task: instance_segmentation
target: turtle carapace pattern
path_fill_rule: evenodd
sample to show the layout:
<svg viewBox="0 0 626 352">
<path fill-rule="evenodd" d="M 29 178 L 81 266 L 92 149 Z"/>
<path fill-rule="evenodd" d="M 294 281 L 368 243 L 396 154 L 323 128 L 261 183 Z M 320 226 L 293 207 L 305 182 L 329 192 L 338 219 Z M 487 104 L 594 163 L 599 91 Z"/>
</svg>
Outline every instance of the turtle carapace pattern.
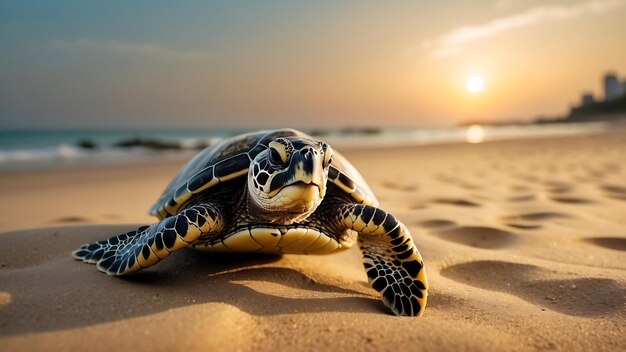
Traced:
<svg viewBox="0 0 626 352">
<path fill-rule="evenodd" d="M 379 208 L 377 199 L 358 171 L 342 156 L 325 143 L 292 128 L 244 134 L 227 139 L 205 149 L 183 167 L 166 188 L 149 212 L 161 222 L 84 246 L 73 252 L 73 258 L 97 265 L 99 270 L 113 276 L 125 275 L 154 265 L 178 249 L 186 247 L 208 252 L 239 252 L 325 254 L 347 249 L 358 243 L 363 255 L 363 261 L 369 283 L 381 296 L 383 302 L 396 315 L 421 316 L 426 306 L 428 285 L 423 261 L 406 226 L 391 214 Z"/>
</svg>

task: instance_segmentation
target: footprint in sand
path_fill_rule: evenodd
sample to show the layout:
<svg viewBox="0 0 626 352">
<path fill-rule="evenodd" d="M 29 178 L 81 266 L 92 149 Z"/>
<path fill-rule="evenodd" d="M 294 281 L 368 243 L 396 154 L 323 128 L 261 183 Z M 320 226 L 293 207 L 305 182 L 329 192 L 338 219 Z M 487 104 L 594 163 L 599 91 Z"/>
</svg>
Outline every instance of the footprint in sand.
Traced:
<svg viewBox="0 0 626 352">
<path fill-rule="evenodd" d="M 550 220 L 563 218 L 567 218 L 570 216 L 564 213 L 552 212 L 537 212 L 533 213 L 528 213 L 501 217 L 501 219 L 507 226 L 519 229 L 531 230 L 543 228 L 540 222 Z"/>
<path fill-rule="evenodd" d="M 536 196 L 532 194 L 528 195 L 518 196 L 515 196 L 507 198 L 507 201 L 512 202 L 523 202 L 530 201 L 536 199 Z"/>
<path fill-rule="evenodd" d="M 88 219 L 83 217 L 73 216 L 67 216 L 69 217 L 64 217 L 57 219 L 52 222 L 56 223 L 88 223 L 91 221 Z"/>
<path fill-rule="evenodd" d="M 479 204 L 465 199 L 455 198 L 436 198 L 431 200 L 432 204 L 433 203 L 458 206 L 467 207 L 478 207 L 481 205 Z"/>
<path fill-rule="evenodd" d="M 498 291 L 517 296 L 530 303 L 538 305 L 564 314 L 576 316 L 596 316 L 621 312 L 626 299 L 626 288 L 615 280 L 603 278 L 580 278 L 572 274 L 559 273 L 531 265 L 513 263 L 501 261 L 477 261 L 459 264 L 442 269 L 441 275 L 462 283 L 483 289 Z"/>
<path fill-rule="evenodd" d="M 462 244 L 468 246 L 486 249 L 498 249 L 510 246 L 517 240 L 517 236 L 511 232 L 491 227 L 463 226 L 448 229 L 444 229 L 431 232 L 436 236 L 446 240 Z"/>
<path fill-rule="evenodd" d="M 542 228 L 542 226 L 538 224 L 518 223 L 508 223 L 505 225 L 518 229 L 529 230 L 533 230 Z"/>
<path fill-rule="evenodd" d="M 547 187 L 569 187 L 571 186 L 569 183 L 557 180 L 548 180 L 542 183 Z"/>
<path fill-rule="evenodd" d="M 570 192 L 573 188 L 572 186 L 566 183 L 561 182 L 557 181 L 548 181 L 543 184 L 546 186 L 546 191 L 555 194 L 561 194 Z"/>
<path fill-rule="evenodd" d="M 588 177 L 592 178 L 593 179 L 602 179 L 606 176 L 606 172 L 605 172 L 601 170 L 592 170 L 588 172 Z"/>
<path fill-rule="evenodd" d="M 562 194 L 571 192 L 574 189 L 571 187 L 567 186 L 564 186 L 560 187 L 552 187 L 546 188 L 546 191 L 553 194 Z"/>
<path fill-rule="evenodd" d="M 555 201 L 560 203 L 573 204 L 586 204 L 593 203 L 593 201 L 589 199 L 581 198 L 577 197 L 559 196 L 550 197 L 551 201 Z"/>
<path fill-rule="evenodd" d="M 587 238 L 583 240 L 585 241 L 594 244 L 598 246 L 614 250 L 622 251 L 626 251 L 626 238 L 614 237 L 599 237 L 597 238 Z"/>
<path fill-rule="evenodd" d="M 381 186 L 388 189 L 400 191 L 415 191 L 419 188 L 416 185 L 410 184 L 401 185 L 394 182 L 391 182 L 385 181 L 380 183 Z"/>
<path fill-rule="evenodd" d="M 608 194 L 607 196 L 610 198 L 619 200 L 626 201 L 626 195 L 614 194 Z"/>
<path fill-rule="evenodd" d="M 432 220 L 428 220 L 422 221 L 417 223 L 418 226 L 429 229 L 439 229 L 452 227 L 456 225 L 456 223 L 455 222 L 443 219 L 430 219 Z"/>
<path fill-rule="evenodd" d="M 620 200 L 625 200 L 626 202 L 626 187 L 624 187 L 616 185 L 604 185 L 600 187 L 605 193 L 607 197 Z"/>
<path fill-rule="evenodd" d="M 502 217 L 503 220 L 510 221 L 541 221 L 557 219 L 571 217 L 568 215 L 563 213 L 555 212 L 535 212 L 533 213 L 527 213 Z"/>
</svg>

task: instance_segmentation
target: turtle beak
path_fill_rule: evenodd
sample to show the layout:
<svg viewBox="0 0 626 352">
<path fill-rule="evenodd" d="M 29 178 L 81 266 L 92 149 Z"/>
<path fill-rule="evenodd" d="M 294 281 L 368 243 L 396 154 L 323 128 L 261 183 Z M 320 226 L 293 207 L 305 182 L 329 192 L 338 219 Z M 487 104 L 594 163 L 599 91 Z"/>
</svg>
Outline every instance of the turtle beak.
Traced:
<svg viewBox="0 0 626 352">
<path fill-rule="evenodd" d="M 322 182 L 322 173 L 323 173 L 321 161 L 311 148 L 305 148 L 293 156 L 296 168 L 294 174 L 296 179 L 308 184 L 314 184 L 320 186 Z"/>
<path fill-rule="evenodd" d="M 324 188 L 323 174 L 324 172 L 320 156 L 314 152 L 312 148 L 305 148 L 292 156 L 292 167 L 294 167 L 293 174 L 294 176 L 293 181 L 310 185 L 314 185 L 318 187 L 320 191 L 320 195 L 323 196 L 322 192 Z"/>
<path fill-rule="evenodd" d="M 319 153 L 315 153 L 313 148 L 308 147 L 294 153 L 291 159 L 290 165 L 285 174 L 292 175 L 289 181 L 278 187 L 272 186 L 273 190 L 268 195 L 272 197 L 279 193 L 283 187 L 299 183 L 306 185 L 317 186 L 321 198 L 325 195 L 325 187 L 323 162 Z"/>
</svg>

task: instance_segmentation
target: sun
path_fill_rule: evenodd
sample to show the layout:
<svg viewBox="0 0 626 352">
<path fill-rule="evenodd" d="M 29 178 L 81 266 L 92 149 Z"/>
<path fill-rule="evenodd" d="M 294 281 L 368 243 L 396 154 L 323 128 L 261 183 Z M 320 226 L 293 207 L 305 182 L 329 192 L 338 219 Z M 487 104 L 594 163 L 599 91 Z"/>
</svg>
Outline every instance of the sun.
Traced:
<svg viewBox="0 0 626 352">
<path fill-rule="evenodd" d="M 473 93 L 478 93 L 482 91 L 484 87 L 484 82 L 482 78 L 478 76 L 472 76 L 467 79 L 466 84 L 466 88 L 468 92 Z"/>
</svg>

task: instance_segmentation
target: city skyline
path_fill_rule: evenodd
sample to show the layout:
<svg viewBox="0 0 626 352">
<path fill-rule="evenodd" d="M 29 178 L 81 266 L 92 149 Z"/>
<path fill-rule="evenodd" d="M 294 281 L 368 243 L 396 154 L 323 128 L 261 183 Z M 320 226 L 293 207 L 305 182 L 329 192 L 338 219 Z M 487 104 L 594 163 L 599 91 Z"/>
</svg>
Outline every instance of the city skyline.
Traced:
<svg viewBox="0 0 626 352">
<path fill-rule="evenodd" d="M 99 128 L 178 127 L 185 128 L 273 127 L 282 126 L 306 127 L 362 125 L 375 126 L 441 126 L 473 121 L 493 122 L 565 114 L 570 103 L 584 91 L 600 91 L 602 83 L 597 79 L 607 71 L 626 72 L 626 50 L 619 35 L 626 32 L 626 0 L 564 1 L 532 1 L 500 0 L 469 3 L 454 1 L 425 5 L 420 2 L 375 3 L 241 2 L 218 3 L 192 2 L 180 6 L 158 1 L 146 6 L 139 3 L 69 1 L 58 3 L 3 2 L 0 6 L 0 44 L 4 49 L 0 61 L 0 128 Z M 484 90 L 472 95 L 465 88 L 467 79 L 478 75 L 484 82 Z"/>
<path fill-rule="evenodd" d="M 603 85 L 600 93 L 588 89 L 581 92 L 579 104 L 583 106 L 592 104 L 596 102 L 607 102 L 618 99 L 626 95 L 626 76 L 621 80 L 619 73 L 609 70 L 603 75 L 602 79 Z"/>
</svg>

